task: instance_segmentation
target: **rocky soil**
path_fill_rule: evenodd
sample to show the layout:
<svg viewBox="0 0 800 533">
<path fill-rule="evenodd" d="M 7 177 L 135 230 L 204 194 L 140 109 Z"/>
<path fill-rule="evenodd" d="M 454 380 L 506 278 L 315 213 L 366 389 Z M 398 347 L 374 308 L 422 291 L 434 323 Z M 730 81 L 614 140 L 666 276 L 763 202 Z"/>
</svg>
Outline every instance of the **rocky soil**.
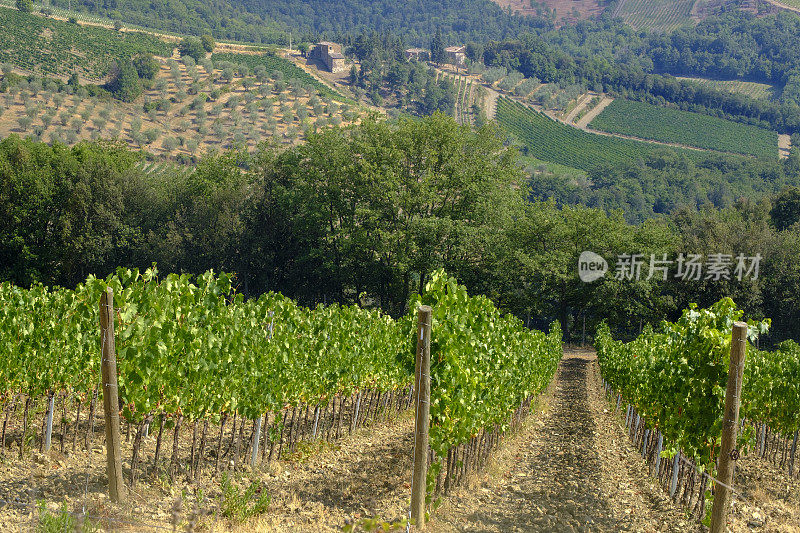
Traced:
<svg viewBox="0 0 800 533">
<path fill-rule="evenodd" d="M 37 531 L 39 512 L 35 507 L 40 500 L 53 511 L 65 501 L 70 512 L 85 512 L 103 519 L 102 524 L 117 531 L 149 531 L 186 529 L 196 508 L 201 509 L 194 531 L 283 531 L 335 532 L 350 524 L 377 517 L 390 522 L 404 518 L 408 510 L 412 461 L 413 414 L 408 410 L 393 418 L 359 430 L 335 443 L 304 443 L 295 452 L 254 472 L 246 468 L 235 476 L 241 490 L 255 479 L 271 498 L 266 512 L 247 520 L 235 522 L 221 516 L 219 479 L 207 474 L 195 485 L 180 477 L 171 484 L 163 472 L 147 472 L 125 505 L 113 505 L 106 496 L 102 439 L 95 439 L 91 452 L 32 454 L 20 461 L 13 446 L 0 455 L 0 531 Z M 527 421 L 513 434 L 507 436 L 485 470 L 457 489 L 435 510 L 427 531 L 433 532 L 614 532 L 619 531 L 692 533 L 706 530 L 666 496 L 625 434 L 622 417 L 603 395 L 594 354 L 588 351 L 570 351 L 563 358 L 556 379 L 538 401 Z M 800 532 L 800 481 L 771 463 L 747 455 L 739 461 L 736 483 L 740 495 L 731 517 L 730 532 Z M 186 458 L 191 441 L 187 434 L 179 455 Z M 145 447 L 147 460 L 153 450 L 151 441 Z"/>
</svg>

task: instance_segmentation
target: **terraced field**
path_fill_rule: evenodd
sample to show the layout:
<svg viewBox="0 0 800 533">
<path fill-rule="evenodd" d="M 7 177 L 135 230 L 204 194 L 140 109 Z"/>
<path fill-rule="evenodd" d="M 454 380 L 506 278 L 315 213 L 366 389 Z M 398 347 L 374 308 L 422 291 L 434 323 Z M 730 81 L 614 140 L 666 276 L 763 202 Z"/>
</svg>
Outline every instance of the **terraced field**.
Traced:
<svg viewBox="0 0 800 533">
<path fill-rule="evenodd" d="M 704 78 L 682 77 L 678 77 L 678 79 L 690 81 L 700 85 L 718 90 L 742 94 L 757 99 L 771 100 L 776 97 L 777 88 L 771 85 L 755 82 L 736 80 L 716 80 Z M 797 1 L 800 5 L 800 0 Z"/>
<path fill-rule="evenodd" d="M 696 0 L 620 0 L 613 14 L 621 18 L 628 24 L 636 29 L 646 29 L 667 32 L 688 24 L 692 24 L 692 9 Z"/>
<path fill-rule="evenodd" d="M 602 131 L 669 143 L 675 143 L 699 148 L 750 155 L 765 158 L 774 158 L 778 156 L 777 132 L 705 115 L 667 108 L 630 100 L 617 99 L 590 123 L 590 127 Z"/>
<path fill-rule="evenodd" d="M 791 8 L 800 9 L 800 0 L 777 0 L 774 2 L 769 2 L 771 3 L 778 4 L 782 4 Z"/>
<path fill-rule="evenodd" d="M 159 161 L 185 161 L 192 156 L 213 150 L 228 149 L 238 146 L 253 149 L 259 142 L 267 140 L 288 144 L 301 141 L 306 134 L 327 127 L 357 122 L 363 114 L 362 109 L 320 94 L 313 85 L 296 77 L 287 78 L 279 68 L 265 73 L 230 67 L 231 63 L 204 60 L 199 65 L 187 58 L 183 64 L 171 59 L 160 61 L 161 67 L 151 88 L 133 103 L 90 96 L 83 86 L 77 90 L 46 80 L 21 81 L 0 96 L 0 139 L 14 134 L 38 140 L 72 145 L 83 140 L 116 139 L 143 150 Z"/>
<path fill-rule="evenodd" d="M 221 53 L 213 53 L 211 59 L 215 62 L 230 62 L 245 65 L 251 69 L 261 66 L 265 68 L 268 73 L 272 73 L 276 71 L 282 72 L 285 79 L 295 79 L 300 80 L 303 84 L 312 86 L 319 92 L 321 96 L 329 97 L 341 101 L 349 101 L 346 98 L 286 59 L 277 56 L 271 53 L 259 54 Z"/>
<path fill-rule="evenodd" d="M 101 27 L 81 25 L 42 17 L 0 7 L 0 41 L 4 44 L 0 49 L 0 62 L 6 62 L 40 75 L 69 76 L 73 71 L 85 78 L 98 81 L 104 78 L 112 61 L 118 58 L 128 59 L 140 53 L 148 53 L 169 58 L 175 45 L 167 43 L 154 36 L 138 32 L 120 32 Z"/>
<path fill-rule="evenodd" d="M 556 19 L 563 21 L 575 21 L 589 18 L 601 14 L 605 7 L 603 2 L 599 0 L 541 0 L 537 3 L 532 3 L 528 0 L 491 0 L 505 9 L 511 9 L 512 12 L 525 16 L 536 16 L 542 14 L 542 6 L 555 11 Z"/>
<path fill-rule="evenodd" d="M 586 171 L 601 165 L 623 163 L 646 157 L 665 148 L 656 144 L 591 133 L 566 125 L 502 96 L 497 103 L 496 119 L 499 125 L 518 139 L 523 145 L 528 155 L 538 159 Z M 684 150 L 687 155 L 694 157 L 703 152 Z"/>
</svg>

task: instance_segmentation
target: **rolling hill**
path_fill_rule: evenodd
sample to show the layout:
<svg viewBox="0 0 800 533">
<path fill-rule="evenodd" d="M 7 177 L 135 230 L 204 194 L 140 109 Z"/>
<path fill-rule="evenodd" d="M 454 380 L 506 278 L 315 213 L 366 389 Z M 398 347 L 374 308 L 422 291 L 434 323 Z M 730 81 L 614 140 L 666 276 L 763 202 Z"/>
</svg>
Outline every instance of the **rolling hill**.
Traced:
<svg viewBox="0 0 800 533">
<path fill-rule="evenodd" d="M 375 0 L 368 2 L 355 0 L 216 0 L 208 4 L 195 0 L 171 0 L 167 2 L 144 2 L 140 0 L 118 0 L 113 3 L 71 2 L 72 8 L 140 26 L 192 35 L 209 33 L 220 39 L 287 45 L 292 31 L 294 42 L 322 37 L 333 39 L 349 34 L 373 31 L 383 32 L 390 31 L 403 37 L 407 43 L 428 46 L 437 28 L 451 44 L 469 40 L 500 39 L 551 24 L 547 19 L 527 16 L 523 17 L 511 15 L 490 0 L 444 0 L 437 2 L 418 0 L 399 3 L 388 0 Z M 70 0 L 52 0 L 54 6 L 65 8 L 70 4 Z"/>
</svg>

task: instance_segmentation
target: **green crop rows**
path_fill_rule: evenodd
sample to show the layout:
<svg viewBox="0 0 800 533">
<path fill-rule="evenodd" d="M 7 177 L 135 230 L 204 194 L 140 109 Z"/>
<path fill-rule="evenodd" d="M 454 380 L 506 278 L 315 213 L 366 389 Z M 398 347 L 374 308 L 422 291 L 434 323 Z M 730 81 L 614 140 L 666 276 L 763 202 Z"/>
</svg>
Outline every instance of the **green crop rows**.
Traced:
<svg viewBox="0 0 800 533">
<path fill-rule="evenodd" d="M 750 419 L 765 422 L 774 430 L 788 436 L 800 430 L 800 387 L 797 379 L 800 374 L 800 345 L 790 339 L 779 344 L 774 352 L 756 350 L 750 347 L 747 356 L 743 385 L 743 394 L 744 416 Z"/>
<path fill-rule="evenodd" d="M 298 79 L 306 85 L 311 85 L 315 87 L 321 96 L 330 98 L 344 102 L 351 103 L 351 101 L 332 89 L 297 66 L 287 59 L 281 58 L 271 53 L 259 54 L 216 53 L 212 55 L 213 62 L 225 61 L 233 63 L 246 65 L 252 69 L 258 66 L 264 66 L 269 74 L 275 71 L 281 71 L 287 80 L 294 78 Z"/>
<path fill-rule="evenodd" d="M 625 139 L 588 133 L 555 121 L 544 115 L 506 98 L 500 98 L 497 103 L 496 120 L 506 130 L 522 142 L 527 149 L 527 154 L 541 160 L 556 163 L 570 167 L 587 171 L 602 164 L 615 164 L 646 157 L 654 152 L 664 148 L 657 145 Z M 692 155 L 690 150 L 684 150 L 687 154 Z"/>
<path fill-rule="evenodd" d="M 550 381 L 561 354 L 561 330 L 556 323 L 549 335 L 526 329 L 518 318 L 502 315 L 486 297 L 467 297 L 466 289 L 440 271 L 433 274 L 424 296 L 414 304 L 406 317 L 396 320 L 377 311 L 338 305 L 304 308 L 279 294 L 269 293 L 247 301 L 235 292 L 233 275 L 208 272 L 197 277 L 172 274 L 160 279 L 155 267 L 142 272 L 121 268 L 105 281 L 91 276 L 74 290 L 37 286 L 27 289 L 0 283 L 0 374 L 5 392 L 21 392 L 32 398 L 60 391 L 87 393 L 100 381 L 98 302 L 106 288 L 114 289 L 115 329 L 120 398 L 125 419 L 140 424 L 148 415 L 178 413 L 190 420 L 202 420 L 233 412 L 254 420 L 268 410 L 279 411 L 287 405 L 328 403 L 335 393 L 348 393 L 368 387 L 388 391 L 409 385 L 414 367 L 416 303 L 435 304 L 432 371 L 435 388 L 431 408 L 434 422 L 443 426 L 431 431 L 432 443 L 442 447 L 458 444 L 485 425 L 502 424 L 520 401 L 541 390 Z M 0 395 L 0 405 L 10 397 Z"/>
<path fill-rule="evenodd" d="M 128 59 L 143 52 L 166 57 L 171 54 L 173 46 L 153 36 L 137 32 L 119 32 L 105 28 L 75 24 L 32 15 L 9 9 L 0 9 L 0 39 L 3 43 L 0 53 L 0 61 L 41 74 L 67 76 L 74 71 L 90 79 L 100 80 L 106 75 L 112 59 Z"/>
<path fill-rule="evenodd" d="M 770 100 L 774 98 L 776 93 L 776 89 L 773 85 L 755 82 L 736 80 L 716 80 L 704 78 L 680 77 L 677 79 L 686 80 L 702 86 L 728 92 L 741 94 L 756 99 Z"/>
<path fill-rule="evenodd" d="M 432 306 L 430 429 L 430 446 L 435 458 L 428 473 L 428 494 L 434 492 L 436 479 L 443 466 L 442 458 L 449 457 L 455 447 L 473 441 L 484 430 L 495 426 L 505 432 L 512 415 L 524 402 L 542 391 L 552 380 L 562 355 L 562 336 L 559 322 L 552 323 L 549 334 L 526 328 L 521 320 L 511 315 L 503 315 L 486 296 L 469 296 L 466 289 L 440 270 L 433 274 L 423 293 L 410 307 L 415 310 L 420 304 Z"/>
<path fill-rule="evenodd" d="M 667 32 L 692 22 L 691 13 L 695 0 L 622 0 L 614 14 L 620 17 L 629 25 L 637 29 L 650 29 Z"/>
<path fill-rule="evenodd" d="M 710 116 L 657 106 L 645 103 L 621 99 L 617 99 L 592 121 L 591 127 L 603 131 L 628 135 L 641 138 L 686 145 L 701 148 L 750 155 L 765 158 L 776 158 L 778 149 L 776 132 L 754 126 L 741 124 Z"/>
<path fill-rule="evenodd" d="M 99 351 L 98 304 L 101 292 L 112 286 L 116 311 L 116 347 L 118 356 L 119 394 L 126 419 L 138 422 L 157 412 L 179 413 L 190 419 L 203 419 L 221 412 L 236 412 L 254 419 L 268 409 L 280 410 L 285 404 L 304 401 L 328 402 L 331 393 L 372 385 L 389 389 L 410 382 L 408 366 L 412 353 L 399 357 L 409 346 L 403 325 L 376 311 L 337 305 L 307 309 L 274 292 L 246 301 L 233 290 L 233 276 L 208 272 L 193 280 L 188 276 L 171 274 L 159 280 L 155 268 L 143 272 L 122 269 L 104 281 L 93 277 L 73 290 L 35 286 L 28 290 L 5 283 L 0 286 L 0 372 L 5 388 L 36 396 L 52 391 L 89 392 L 99 380 Z M 35 308 L 37 320 L 25 322 Z"/>
<path fill-rule="evenodd" d="M 638 338 L 628 344 L 613 340 L 605 323 L 598 330 L 596 342 L 598 358 L 604 377 L 618 393 L 642 415 L 650 427 L 657 428 L 664 434 L 666 452 L 673 457 L 679 448 L 689 457 L 712 469 L 719 450 L 728 373 L 732 325 L 744 315 L 729 297 L 705 310 L 692 305 L 676 323 L 663 322 L 657 331 L 648 326 Z M 747 350 L 741 399 L 741 413 L 748 421 L 764 423 L 785 436 L 790 436 L 800 429 L 800 387 L 796 375 L 800 368 L 800 347 L 791 340 L 781 344 L 776 352 L 762 352 L 749 345 Z M 748 337 L 752 341 L 769 329 L 769 320 L 749 323 Z M 743 442 L 753 438 L 753 432 L 747 428 L 740 437 Z"/>
</svg>

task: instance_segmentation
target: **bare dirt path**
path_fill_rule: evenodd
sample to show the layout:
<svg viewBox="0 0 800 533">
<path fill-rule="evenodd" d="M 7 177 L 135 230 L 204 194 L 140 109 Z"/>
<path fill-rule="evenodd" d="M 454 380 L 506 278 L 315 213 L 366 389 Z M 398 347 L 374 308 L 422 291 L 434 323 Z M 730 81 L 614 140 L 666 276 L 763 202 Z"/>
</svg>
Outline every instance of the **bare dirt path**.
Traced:
<svg viewBox="0 0 800 533">
<path fill-rule="evenodd" d="M 779 134 L 778 138 L 779 158 L 785 159 L 789 157 L 791 150 L 791 136 L 784 134 Z"/>
<path fill-rule="evenodd" d="M 485 111 L 486 115 L 489 120 L 494 120 L 496 115 L 497 101 L 499 94 L 496 90 L 490 87 L 484 85 L 486 90 L 485 107 Z"/>
<path fill-rule="evenodd" d="M 164 470 L 143 472 L 136 487 L 128 492 L 125 503 L 115 505 L 108 500 L 104 449 L 100 431 L 96 431 L 88 454 L 79 450 L 71 454 L 69 438 L 65 453 L 58 452 L 59 441 L 54 435 L 54 447 L 48 455 L 32 451 L 32 457 L 19 461 L 15 445 L 0 453 L 0 533 L 38 531 L 39 513 L 36 507 L 40 501 L 53 513 L 63 504 L 76 516 L 85 512 L 96 525 L 114 525 L 114 531 L 148 531 L 171 530 L 176 499 L 182 500 L 177 531 L 182 531 L 193 509 L 198 505 L 202 513 L 199 531 L 235 531 L 241 533 L 283 531 L 340 532 L 345 524 L 365 518 L 379 517 L 391 521 L 402 519 L 409 510 L 414 414 L 408 409 L 385 418 L 381 413 L 377 420 L 333 442 L 304 440 L 293 450 L 253 471 L 244 459 L 235 474 L 230 474 L 240 495 L 252 481 L 257 481 L 270 499 L 268 508 L 258 516 L 243 522 L 229 520 L 224 514 L 225 504 L 221 495 L 221 475 L 214 476 L 214 456 L 207 460 L 203 472 L 196 484 L 186 479 L 184 471 L 192 443 L 192 430 L 184 430 L 179 445 L 178 474 L 172 483 Z M 142 444 L 143 465 L 151 465 L 155 435 L 151 434 Z M 129 478 L 126 461 L 131 447 L 123 435 L 122 444 L 126 486 Z M 161 464 L 165 468 L 173 445 L 172 434 L 164 440 L 166 458 Z M 43 406 L 39 401 L 33 426 L 37 428 Z M 102 418 L 97 417 L 95 429 L 102 428 Z M 223 459 L 222 466 L 233 465 L 233 460 Z M 231 438 L 227 435 L 224 440 L 230 452 Z M 212 428 L 209 442 L 217 442 Z M 205 456 L 216 447 L 208 445 Z M 199 503 L 201 491 L 206 500 Z M 343 428 L 351 426 L 346 418 Z"/>
<path fill-rule="evenodd" d="M 577 105 L 564 117 L 563 121 L 568 124 L 572 123 L 579 112 L 597 95 L 590 92 L 579 97 Z"/>
<path fill-rule="evenodd" d="M 267 485 L 273 500 L 269 511 L 253 522 L 232 530 L 242 532 L 259 531 L 294 532 L 299 531 L 328 532 L 341 532 L 344 525 L 362 518 L 378 517 L 390 521 L 402 519 L 408 511 L 412 471 L 413 427 L 413 412 L 407 411 L 398 419 L 361 430 L 338 444 L 303 461 L 282 462 L 267 475 Z"/>
<path fill-rule="evenodd" d="M 545 408 L 532 418 L 498 455 L 495 464 L 470 487 L 453 496 L 435 515 L 431 531 L 533 532 L 558 531 L 614 532 L 619 531 L 653 532 L 657 531 L 692 532 L 699 527 L 685 519 L 682 511 L 674 505 L 648 475 L 645 464 L 629 444 L 615 416 L 611 413 L 601 391 L 593 354 L 586 352 L 568 352 L 562 361 L 554 384 L 544 398 Z"/>
<path fill-rule="evenodd" d="M 596 106 L 584 116 L 576 123 L 576 127 L 582 129 L 586 129 L 593 119 L 597 117 L 605 108 L 613 102 L 613 99 L 608 97 L 604 97 L 598 105 Z"/>
</svg>

